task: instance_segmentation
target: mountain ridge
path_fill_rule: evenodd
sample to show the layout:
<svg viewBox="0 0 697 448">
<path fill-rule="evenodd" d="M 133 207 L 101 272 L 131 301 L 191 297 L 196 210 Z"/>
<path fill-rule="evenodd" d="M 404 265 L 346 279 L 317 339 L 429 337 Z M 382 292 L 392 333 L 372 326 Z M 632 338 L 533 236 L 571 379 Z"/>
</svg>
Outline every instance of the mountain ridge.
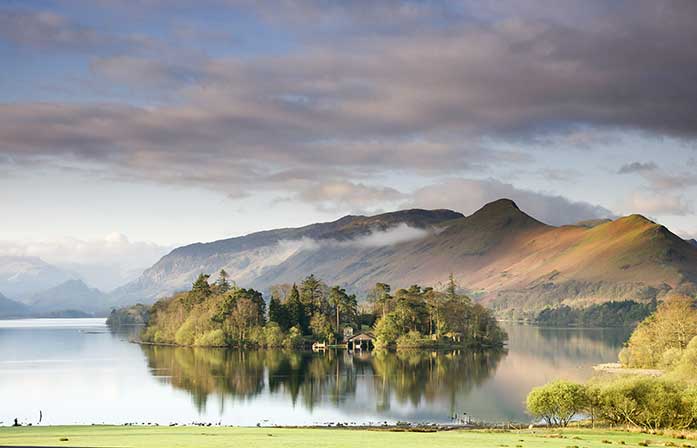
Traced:
<svg viewBox="0 0 697 448">
<path fill-rule="evenodd" d="M 504 314 L 521 315 L 562 303 L 577 306 L 610 300 L 629 299 L 645 300 L 683 291 L 693 291 L 697 282 L 697 248 L 658 224 L 640 215 L 631 215 L 613 220 L 601 220 L 557 227 L 546 224 L 525 213 L 511 199 L 501 199 L 487 204 L 469 216 L 446 210 L 397 212 L 369 217 L 346 216 L 330 223 L 320 223 L 293 229 L 270 230 L 212 243 L 202 251 L 201 246 L 191 245 L 176 249 L 150 268 L 136 281 L 124 287 L 113 300 L 137 302 L 169 294 L 178 288 L 185 289 L 199 272 L 215 273 L 224 267 L 240 285 L 264 290 L 273 284 L 294 282 L 311 273 L 356 292 L 365 292 L 379 280 L 400 288 L 416 283 L 435 285 L 445 282 L 450 273 L 475 296 Z M 405 238 L 392 238 L 401 232 Z"/>
</svg>

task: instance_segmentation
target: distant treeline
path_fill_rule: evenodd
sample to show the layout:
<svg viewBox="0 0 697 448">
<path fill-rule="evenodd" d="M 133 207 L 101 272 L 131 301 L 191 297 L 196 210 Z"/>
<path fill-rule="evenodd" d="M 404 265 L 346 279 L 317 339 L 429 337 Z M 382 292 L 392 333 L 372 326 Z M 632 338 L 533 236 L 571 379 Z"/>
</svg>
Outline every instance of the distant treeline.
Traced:
<svg viewBox="0 0 697 448">
<path fill-rule="evenodd" d="M 107 319 L 106 324 L 113 328 L 118 327 L 138 325 L 144 325 L 148 323 L 150 307 L 142 304 L 137 304 L 126 308 L 113 309 Z"/>
<path fill-rule="evenodd" d="M 640 303 L 631 301 L 613 301 L 600 304 L 594 304 L 585 308 L 574 308 L 564 305 L 554 308 L 548 308 L 541 311 L 535 320 L 536 324 L 558 327 L 608 327 L 635 326 L 656 310 L 656 300 L 646 303 Z"/>
<path fill-rule="evenodd" d="M 210 283 L 208 275 L 201 274 L 194 283 L 191 290 L 157 302 L 151 307 L 148 324 L 142 336 L 143 341 L 149 342 L 193 346 L 221 346 L 298 347 L 312 341 L 335 343 L 343 341 L 346 336 L 358 331 L 373 331 L 376 347 L 412 347 L 453 345 L 486 347 L 503 345 L 507 335 L 498 325 L 491 312 L 459 292 L 452 277 L 444 291 L 416 285 L 392 293 L 390 285 L 378 283 L 366 299 L 365 305 L 360 306 L 357 297 L 339 286 L 329 286 L 311 274 L 298 284 L 272 286 L 268 304 L 260 291 L 239 287 L 229 282 L 227 273 L 223 269 L 215 282 Z"/>
</svg>

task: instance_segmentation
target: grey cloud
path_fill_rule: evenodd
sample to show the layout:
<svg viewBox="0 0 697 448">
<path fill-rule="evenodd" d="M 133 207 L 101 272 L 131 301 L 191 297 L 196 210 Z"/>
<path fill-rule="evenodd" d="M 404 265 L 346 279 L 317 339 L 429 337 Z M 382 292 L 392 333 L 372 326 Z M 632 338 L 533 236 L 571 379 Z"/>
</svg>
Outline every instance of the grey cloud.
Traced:
<svg viewBox="0 0 697 448">
<path fill-rule="evenodd" d="M 141 35 L 134 35 L 118 36 L 102 32 L 96 28 L 76 22 L 67 17 L 48 11 L 38 10 L 1 8 L 0 13 L 0 40 L 5 40 L 19 46 L 47 50 L 87 51 L 94 52 L 125 50 L 152 46 L 152 40 Z"/>
<path fill-rule="evenodd" d="M 626 164 L 622 165 L 618 171 L 618 174 L 624 174 L 641 172 L 657 170 L 658 166 L 653 162 L 648 162 L 644 163 L 640 162 L 633 162 Z"/>
<path fill-rule="evenodd" d="M 94 71 L 109 81 L 147 88 L 155 85 L 168 87 L 174 99 L 169 103 L 146 107 L 117 104 L 73 104 L 17 103 L 0 105 L 0 155 L 46 165 L 53 162 L 90 163 L 112 176 L 207 187 L 238 197 L 256 188 L 288 191 L 303 200 L 331 208 L 331 202 L 364 208 L 371 201 L 399 200 L 401 193 L 370 184 L 369 179 L 389 171 L 445 174 L 529 161 L 530 155 L 515 151 L 494 150 L 483 142 L 491 138 L 511 143 L 533 138 L 592 145 L 595 129 L 637 129 L 647 133 L 693 139 L 697 136 L 695 119 L 697 55 L 687 43 L 697 41 L 697 3 L 690 1 L 655 2 L 644 0 L 609 8 L 606 2 L 567 2 L 538 13 L 529 2 L 506 2 L 477 11 L 471 3 L 456 11 L 445 2 L 374 2 L 364 11 L 343 1 L 323 8 L 317 3 L 302 3 L 307 11 L 293 17 L 296 2 L 282 2 L 263 7 L 245 2 L 232 2 L 233 7 L 264 8 L 262 17 L 284 24 L 288 34 L 300 36 L 300 44 L 289 53 L 219 58 L 176 58 L 177 49 L 169 48 L 166 55 L 147 54 L 107 55 L 92 61 Z M 55 15 L 41 17 L 11 12 L 0 17 L 12 27 L 0 27 L 0 35 L 17 43 L 39 46 L 55 41 L 68 45 L 108 46 L 102 35 Z M 569 23 L 562 11 L 584 7 L 591 11 L 580 15 L 585 23 Z M 37 22 L 37 37 L 22 34 L 26 24 Z M 330 33 L 333 27 L 341 29 L 326 39 L 307 39 L 315 33 Z M 297 26 L 297 20 L 314 16 L 307 26 Z M 351 32 L 355 25 L 375 32 Z M 290 178 L 278 175 L 285 172 L 302 172 Z M 386 29 L 376 17 L 391 20 Z"/>
<path fill-rule="evenodd" d="M 516 186 L 493 179 L 480 180 L 459 178 L 450 180 L 422 188 L 415 191 L 405 206 L 409 207 L 432 208 L 448 208 L 459 211 L 467 215 L 473 213 L 484 204 L 502 198 L 509 198 L 515 201 L 522 210 L 539 220 L 552 225 L 559 225 L 570 224 L 584 220 L 602 218 L 611 218 L 616 215 L 606 208 L 584 202 L 570 200 L 562 196 L 516 188 Z"/>
</svg>

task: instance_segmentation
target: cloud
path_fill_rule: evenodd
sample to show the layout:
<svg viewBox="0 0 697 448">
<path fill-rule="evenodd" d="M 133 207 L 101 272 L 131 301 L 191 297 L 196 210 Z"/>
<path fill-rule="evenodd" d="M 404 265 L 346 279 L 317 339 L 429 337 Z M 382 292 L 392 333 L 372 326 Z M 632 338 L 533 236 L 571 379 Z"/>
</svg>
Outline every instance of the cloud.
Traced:
<svg viewBox="0 0 697 448">
<path fill-rule="evenodd" d="M 682 190 L 697 185 L 697 176 L 691 172 L 668 172 L 660 168 L 656 163 L 652 162 L 643 163 L 639 162 L 633 162 L 622 166 L 618 172 L 620 174 L 637 173 L 647 181 L 647 189 L 652 192 L 678 190 Z M 690 159 L 685 165 L 690 166 Z"/>
<path fill-rule="evenodd" d="M 687 201 L 680 195 L 659 194 L 650 192 L 634 192 L 628 198 L 624 207 L 628 212 L 644 214 L 649 216 L 654 215 L 667 215 L 684 216 L 692 213 L 691 203 Z"/>
<path fill-rule="evenodd" d="M 98 28 L 82 24 L 67 17 L 51 11 L 41 10 L 2 8 L 0 12 L 0 41 L 10 42 L 21 47 L 27 47 L 43 50 L 65 50 L 77 52 L 85 52 L 122 51 L 146 47 L 152 43 L 150 39 L 143 36 L 132 35 L 122 36 L 114 35 L 101 32 Z"/>
<path fill-rule="evenodd" d="M 370 248 L 371 247 L 378 247 L 389 246 L 420 239 L 425 237 L 432 233 L 430 230 L 411 227 L 406 224 L 402 223 L 392 228 L 384 231 L 374 231 L 367 235 L 355 239 L 348 243 L 341 244 L 348 244 L 353 246 Z"/>
<path fill-rule="evenodd" d="M 602 218 L 611 218 L 615 216 L 613 212 L 603 207 L 583 202 L 570 200 L 562 196 L 516 188 L 513 184 L 504 183 L 495 179 L 480 180 L 456 178 L 416 190 L 404 206 L 408 207 L 431 208 L 449 208 L 469 215 L 476 211 L 484 204 L 502 198 L 508 198 L 514 200 L 523 211 L 548 224 L 555 225 L 569 224 L 584 220 Z"/>
<path fill-rule="evenodd" d="M 51 264 L 66 268 L 78 273 L 91 285 L 106 290 L 110 290 L 134 278 L 168 252 L 170 248 L 147 242 L 132 242 L 125 235 L 115 232 L 98 239 L 84 240 L 73 238 L 67 238 L 51 241 L 0 241 L 0 255 L 32 257 L 37 257 Z"/>
<path fill-rule="evenodd" d="M 648 162 L 644 163 L 640 162 L 633 162 L 626 164 L 622 165 L 618 171 L 618 174 L 625 174 L 641 172 L 652 171 L 659 169 L 655 162 Z"/>
<path fill-rule="evenodd" d="M 323 182 L 318 185 L 313 185 L 301 191 L 298 198 L 303 201 L 315 204 L 325 210 L 362 210 L 373 207 L 374 205 L 388 202 L 403 198 L 404 194 L 393 188 L 385 187 L 377 187 L 354 183 L 346 181 L 336 181 L 332 182 Z"/>
<path fill-rule="evenodd" d="M 427 229 L 411 227 L 404 222 L 390 228 L 382 230 L 375 229 L 365 234 L 347 240 L 302 238 L 294 240 L 281 240 L 276 245 L 273 258 L 277 264 L 285 260 L 295 254 L 304 251 L 312 251 L 324 248 L 357 248 L 361 249 L 382 247 L 395 245 L 424 238 L 436 232 L 436 229 Z"/>
<path fill-rule="evenodd" d="M 172 93 L 169 101 L 155 105 L 124 101 L 120 103 L 17 101 L 0 105 L 0 159 L 31 165 L 89 166 L 90 171 L 121 179 L 204 187 L 237 197 L 265 190 L 293 196 L 327 210 L 338 207 L 367 207 L 370 202 L 399 200 L 401 193 L 374 183 L 387 172 L 452 175 L 531 161 L 533 156 L 518 149 L 503 152 L 483 143 L 493 140 L 516 144 L 527 139 L 591 146 L 602 130 L 626 129 L 693 141 L 697 136 L 694 114 L 697 55 L 686 42 L 697 41 L 697 3 L 690 1 L 659 2 L 639 0 L 626 7 L 609 7 L 606 2 L 547 2 L 543 12 L 528 2 L 503 2 L 481 8 L 467 4 L 455 7 L 450 2 L 376 2 L 366 5 L 318 2 L 220 2 L 221 11 L 250 11 L 283 34 L 284 50 L 239 55 L 236 47 L 201 58 L 189 56 L 196 43 L 147 52 L 125 42 L 58 14 L 7 9 L 0 15 L 0 37 L 24 47 L 89 47 L 100 55 L 90 61 L 94 74 L 111 88 L 115 83 L 130 88 L 164 87 Z M 126 9 L 142 9 L 145 23 L 158 1 L 129 5 Z M 568 21 L 570 8 L 579 21 Z M 298 172 L 290 178 L 278 174 Z M 194 5 L 183 0 L 178 6 Z"/>
</svg>

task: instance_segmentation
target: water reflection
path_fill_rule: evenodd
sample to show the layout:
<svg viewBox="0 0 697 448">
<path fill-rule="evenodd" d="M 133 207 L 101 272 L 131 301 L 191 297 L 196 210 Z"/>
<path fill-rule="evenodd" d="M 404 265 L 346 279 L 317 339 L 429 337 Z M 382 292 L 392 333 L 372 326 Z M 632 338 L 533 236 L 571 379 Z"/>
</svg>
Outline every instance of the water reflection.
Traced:
<svg viewBox="0 0 697 448">
<path fill-rule="evenodd" d="M 128 328 L 113 334 L 107 332 L 103 320 L 82 319 L 75 321 L 0 321 L 0 421 L 9 422 L 18 416 L 22 421 L 35 422 L 43 410 L 43 424 L 154 422 L 160 423 L 201 421 L 240 425 L 270 424 L 299 425 L 332 422 L 379 422 L 383 421 L 448 422 L 452 412 L 466 413 L 475 419 L 493 422 L 530 420 L 524 409 L 525 396 L 531 388 L 557 378 L 581 381 L 591 376 L 593 364 L 614 361 L 630 330 L 624 329 L 549 329 L 513 324 L 504 325 L 510 336 L 507 352 L 409 352 L 350 355 L 343 350 L 321 354 L 275 351 L 246 351 L 140 346 L 129 342 L 137 329 Z"/>
<path fill-rule="evenodd" d="M 389 416 L 392 406 L 417 408 L 432 403 L 449 403 L 448 409 L 442 409 L 442 416 L 457 411 L 458 397 L 466 396 L 472 389 L 490 378 L 505 353 L 504 351 L 460 351 L 438 352 L 422 351 L 378 352 L 353 354 L 343 350 L 329 351 L 321 353 L 270 350 L 248 351 L 215 349 L 142 346 L 150 369 L 161 381 L 188 392 L 199 411 L 204 412 L 210 396 L 250 399 L 265 393 L 288 400 L 294 405 L 300 403 L 310 411 L 319 405 L 329 404 L 340 407 L 344 404 L 358 400 L 372 413 Z"/>
</svg>

